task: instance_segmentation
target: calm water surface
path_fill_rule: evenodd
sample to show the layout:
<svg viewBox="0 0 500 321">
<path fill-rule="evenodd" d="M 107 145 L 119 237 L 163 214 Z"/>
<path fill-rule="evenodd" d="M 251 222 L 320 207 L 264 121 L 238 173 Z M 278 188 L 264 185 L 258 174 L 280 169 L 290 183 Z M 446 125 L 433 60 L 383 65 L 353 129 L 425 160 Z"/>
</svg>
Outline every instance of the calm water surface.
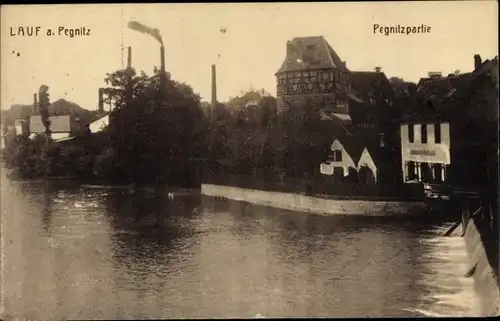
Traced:
<svg viewBox="0 0 500 321">
<path fill-rule="evenodd" d="M 412 222 L 348 217 L 326 217 L 266 208 L 246 204 L 178 194 L 171 200 L 166 194 L 122 189 L 84 187 L 42 182 L 10 182 L 2 175 L 1 190 L 2 290 L 2 313 L 5 318 L 40 320 L 69 319 L 120 319 L 246 317 L 264 316 L 269 317 L 325 316 L 334 317 L 377 316 L 474 316 L 480 313 L 472 287 L 472 280 L 464 277 L 467 259 L 462 237 L 440 237 L 447 227 Z"/>
</svg>

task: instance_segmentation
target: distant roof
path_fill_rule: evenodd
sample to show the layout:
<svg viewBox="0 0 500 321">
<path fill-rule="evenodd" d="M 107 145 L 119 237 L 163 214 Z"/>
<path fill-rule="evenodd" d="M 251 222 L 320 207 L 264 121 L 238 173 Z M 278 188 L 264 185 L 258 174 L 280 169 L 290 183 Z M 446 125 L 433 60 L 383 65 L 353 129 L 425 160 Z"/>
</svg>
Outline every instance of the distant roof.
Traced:
<svg viewBox="0 0 500 321">
<path fill-rule="evenodd" d="M 497 73 L 498 71 L 498 56 L 496 56 L 496 57 L 490 60 L 490 59 L 485 60 L 477 70 L 474 70 L 474 73 L 479 73 L 490 69 L 491 68 L 497 68 Z"/>
<path fill-rule="evenodd" d="M 323 36 L 314 36 L 310 37 L 302 37 L 294 38 L 287 43 L 287 50 L 285 60 L 276 74 L 289 71 L 311 70 L 318 69 L 330 69 L 335 68 L 345 72 L 349 72 L 347 68 L 333 48 L 331 47 Z"/>
<path fill-rule="evenodd" d="M 463 73 L 465 74 L 456 75 L 435 79 L 421 79 L 417 87 L 417 94 L 423 97 L 428 97 L 449 98 L 453 95 L 466 91 L 471 87 L 473 82 L 476 80 L 477 76 L 472 73 Z"/>
<path fill-rule="evenodd" d="M 411 122 L 418 121 L 439 120 L 444 121 L 453 113 L 462 110 L 453 108 L 468 102 L 476 92 L 475 88 L 478 84 L 478 81 L 482 79 L 484 80 L 486 76 L 478 73 L 466 73 L 434 79 L 422 78 L 417 86 L 417 99 L 411 107 L 410 112 L 401 118 L 401 122 Z"/>
<path fill-rule="evenodd" d="M 252 101 L 248 101 L 245 105 L 245 107 L 255 106 L 259 106 L 259 101 L 254 100 Z"/>
<path fill-rule="evenodd" d="M 386 73 L 380 72 L 356 71 L 352 71 L 349 79 L 350 79 L 351 84 L 359 95 L 363 96 L 369 92 L 375 86 L 384 83 L 388 86 L 387 88 L 392 91 L 391 84 L 385 74 Z"/>
<path fill-rule="evenodd" d="M 71 120 L 69 115 L 64 115 L 62 116 L 50 116 L 49 118 L 51 122 L 50 129 L 52 133 L 56 133 L 71 132 Z M 29 125 L 30 127 L 29 129 L 31 133 L 40 133 L 45 132 L 45 126 L 44 126 L 40 115 L 34 115 L 30 117 L 30 121 Z"/>
</svg>

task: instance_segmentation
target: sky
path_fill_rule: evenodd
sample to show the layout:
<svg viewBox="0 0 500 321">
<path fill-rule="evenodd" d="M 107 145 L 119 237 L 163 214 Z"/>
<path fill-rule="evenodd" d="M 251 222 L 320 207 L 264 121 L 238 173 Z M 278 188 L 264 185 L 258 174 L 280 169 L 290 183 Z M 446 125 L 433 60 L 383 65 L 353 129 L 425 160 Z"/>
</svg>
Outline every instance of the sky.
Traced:
<svg viewBox="0 0 500 321">
<path fill-rule="evenodd" d="M 126 67 L 127 46 L 132 46 L 132 67 L 151 74 L 154 67 L 160 64 L 159 43 L 152 37 L 127 28 L 128 22 L 134 20 L 160 31 L 165 45 L 166 68 L 175 80 L 188 83 L 205 100 L 210 101 L 211 85 L 211 64 L 217 64 L 218 101 L 224 101 L 252 88 L 265 90 L 276 96 L 276 80 L 274 75 L 284 60 L 287 41 L 295 37 L 323 35 L 350 69 L 356 71 L 371 71 L 378 65 L 388 77 L 397 77 L 416 82 L 430 71 L 441 72 L 446 75 L 457 70 L 468 72 L 473 69 L 475 53 L 486 59 L 498 56 L 498 6 L 496 1 L 431 2 L 278 3 L 156 4 L 106 4 L 1 6 L 1 109 L 8 109 L 13 104 L 30 104 L 42 83 L 48 86 L 52 102 L 62 97 L 90 110 L 97 109 L 98 88 L 104 86 L 105 74 Z M 399 25 L 412 26 L 426 25 L 431 27 L 430 34 L 399 34 L 385 35 L 373 32 L 373 24 L 389 26 Z M 57 32 L 59 27 L 90 29 L 90 35 L 70 38 L 63 35 L 46 36 L 46 28 Z M 19 36 L 16 29 L 40 26 L 39 36 Z M 11 36 L 11 26 L 15 34 Z"/>
</svg>

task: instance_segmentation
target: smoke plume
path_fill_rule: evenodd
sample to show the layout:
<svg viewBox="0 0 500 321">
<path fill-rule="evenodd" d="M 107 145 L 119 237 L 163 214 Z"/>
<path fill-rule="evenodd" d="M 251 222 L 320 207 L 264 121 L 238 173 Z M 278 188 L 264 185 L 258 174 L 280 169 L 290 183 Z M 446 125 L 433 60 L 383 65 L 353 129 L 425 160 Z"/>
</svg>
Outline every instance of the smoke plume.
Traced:
<svg viewBox="0 0 500 321">
<path fill-rule="evenodd" d="M 153 37 L 163 46 L 163 43 L 162 38 L 158 29 L 151 28 L 144 25 L 136 21 L 131 21 L 128 23 L 128 27 L 133 30 L 143 33 L 147 34 Z"/>
</svg>

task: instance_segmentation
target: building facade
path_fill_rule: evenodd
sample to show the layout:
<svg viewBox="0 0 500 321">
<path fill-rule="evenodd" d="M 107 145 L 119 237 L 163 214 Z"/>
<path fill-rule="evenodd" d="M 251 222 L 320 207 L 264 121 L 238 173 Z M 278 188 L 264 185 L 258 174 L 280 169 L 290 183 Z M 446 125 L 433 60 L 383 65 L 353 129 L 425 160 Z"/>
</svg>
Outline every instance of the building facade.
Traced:
<svg viewBox="0 0 500 321">
<path fill-rule="evenodd" d="M 480 57 L 476 55 L 474 59 L 474 71 L 462 74 L 456 73 L 443 77 L 438 73 L 433 73 L 427 78 L 421 80 L 417 87 L 415 103 L 411 112 L 404 116 L 401 124 L 402 168 L 405 182 L 425 182 L 443 184 L 458 187 L 479 187 L 494 183 L 497 179 L 495 173 L 498 162 L 498 90 L 496 78 L 484 71 L 485 64 L 481 63 Z M 496 58 L 488 63 L 491 69 L 492 63 L 498 67 Z"/>
<path fill-rule="evenodd" d="M 402 170 L 404 182 L 446 183 L 450 162 L 450 126 L 448 122 L 441 122 L 431 123 L 422 122 L 418 123 L 408 123 L 402 124 L 400 128 L 401 138 L 401 146 Z"/>
<path fill-rule="evenodd" d="M 375 161 L 369 147 L 355 141 L 355 138 L 339 137 L 334 140 L 330 148 L 327 160 L 320 164 L 320 174 L 332 177 L 333 182 L 338 183 L 355 183 L 370 184 L 377 183 L 378 179 L 378 169 Z"/>
<path fill-rule="evenodd" d="M 285 60 L 280 68 L 275 74 L 277 82 L 278 114 L 293 108 L 307 108 L 315 112 L 322 112 L 323 117 L 331 117 L 343 123 L 350 123 L 349 108 L 349 102 L 353 100 L 360 100 L 352 92 L 349 79 L 350 75 L 345 63 L 339 57 L 323 36 L 294 38 L 287 43 Z"/>
</svg>

